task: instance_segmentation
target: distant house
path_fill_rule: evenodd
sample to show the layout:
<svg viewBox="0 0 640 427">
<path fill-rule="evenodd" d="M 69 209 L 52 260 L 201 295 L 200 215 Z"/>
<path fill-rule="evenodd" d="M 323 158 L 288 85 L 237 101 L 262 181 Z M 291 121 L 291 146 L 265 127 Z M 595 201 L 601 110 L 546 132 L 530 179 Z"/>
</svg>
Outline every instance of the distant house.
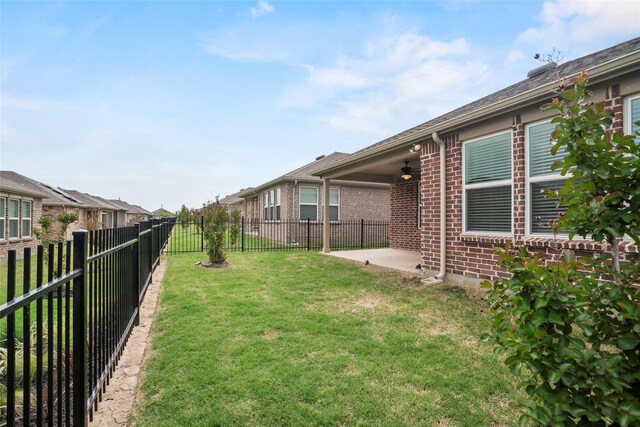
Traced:
<svg viewBox="0 0 640 427">
<path fill-rule="evenodd" d="M 226 209 L 229 214 L 237 210 L 243 213 L 244 203 L 244 199 L 240 196 L 243 192 L 248 191 L 252 189 L 252 187 L 245 189 L 241 189 L 240 191 L 227 196 L 217 201 Z"/>
<path fill-rule="evenodd" d="M 322 181 L 319 177 L 311 175 L 316 171 L 350 155 L 350 154 L 335 152 L 326 156 L 319 156 L 312 162 L 258 186 L 240 192 L 235 195 L 244 200 L 243 214 L 246 218 L 270 221 L 291 220 L 299 220 L 322 221 L 324 200 L 323 201 Z M 389 205 L 389 183 L 365 183 L 346 180 L 332 181 L 329 196 L 330 221 L 353 220 L 359 219 L 388 221 L 390 212 Z"/>
<path fill-rule="evenodd" d="M 70 239 L 72 232 L 78 229 L 85 228 L 85 222 L 87 206 L 81 201 L 68 194 L 62 190 L 51 185 L 40 182 L 12 171 L 1 171 L 0 174 L 2 181 L 11 181 L 20 185 L 34 189 L 38 192 L 43 195 L 42 204 L 41 216 L 52 218 L 52 231 L 54 235 L 58 234 L 61 225 L 57 220 L 58 216 L 64 213 L 73 213 L 79 218 L 67 228 L 65 239 Z M 39 227 L 39 219 L 32 222 L 31 227 Z"/>
<path fill-rule="evenodd" d="M 119 212 L 123 212 L 123 218 L 122 222 L 119 222 L 119 226 L 130 226 L 138 222 L 147 221 L 153 217 L 153 213 L 137 205 L 130 204 L 124 201 L 120 200 L 109 199 L 108 202 L 121 208 Z"/>
<path fill-rule="evenodd" d="M 156 218 L 171 218 L 175 216 L 175 214 L 169 211 L 161 206 L 162 207 L 153 211 L 153 217 Z"/>
<path fill-rule="evenodd" d="M 39 188 L 23 180 L 13 172 L 0 171 L 0 260 L 7 260 L 7 250 L 16 250 L 18 257 L 22 257 L 22 252 L 25 247 L 31 247 L 33 251 L 39 242 L 33 235 L 32 230 L 33 225 L 37 224 L 42 214 L 42 200 L 47 196 Z"/>
<path fill-rule="evenodd" d="M 122 223 L 125 221 L 124 216 L 125 211 L 120 207 L 115 205 L 100 197 L 87 194 L 79 191 L 60 188 L 60 190 L 81 202 L 87 207 L 84 223 L 85 228 L 90 230 L 97 229 L 113 228 L 118 226 L 118 212 L 122 212 L 120 215 Z"/>
</svg>

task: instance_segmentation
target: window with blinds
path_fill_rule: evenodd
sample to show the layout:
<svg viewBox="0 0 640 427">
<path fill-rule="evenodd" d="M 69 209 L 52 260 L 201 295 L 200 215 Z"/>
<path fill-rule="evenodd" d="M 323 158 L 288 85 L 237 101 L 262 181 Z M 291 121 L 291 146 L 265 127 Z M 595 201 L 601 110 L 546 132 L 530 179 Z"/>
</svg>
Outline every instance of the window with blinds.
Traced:
<svg viewBox="0 0 640 427">
<path fill-rule="evenodd" d="M 330 221 L 340 221 L 340 189 L 336 188 L 330 188 L 329 207 Z"/>
<path fill-rule="evenodd" d="M 465 232 L 498 233 L 510 233 L 512 229 L 512 165 L 511 132 L 502 133 L 471 141 L 464 144 L 464 180 L 465 202 Z"/>
<path fill-rule="evenodd" d="M 318 216 L 317 212 L 318 200 L 318 189 L 311 187 L 300 187 L 299 194 L 300 218 L 302 220 L 308 220 L 317 221 Z"/>
<path fill-rule="evenodd" d="M 636 123 L 640 121 L 640 95 L 637 95 L 628 99 L 627 109 L 627 113 L 628 119 L 625 118 L 626 132 L 634 135 L 640 131 L 640 126 Z M 640 144 L 640 137 L 636 137 L 636 141 Z"/>
<path fill-rule="evenodd" d="M 553 234 L 553 225 L 567 209 L 559 206 L 557 199 L 547 197 L 548 190 L 558 190 L 564 186 L 565 178 L 560 175 L 558 170 L 554 171 L 550 168 L 554 162 L 564 157 L 566 150 L 562 147 L 554 156 L 551 152 L 552 145 L 551 134 L 556 126 L 550 122 L 544 122 L 527 126 L 526 139 L 527 137 L 528 186 L 527 229 L 529 234 Z"/>
</svg>

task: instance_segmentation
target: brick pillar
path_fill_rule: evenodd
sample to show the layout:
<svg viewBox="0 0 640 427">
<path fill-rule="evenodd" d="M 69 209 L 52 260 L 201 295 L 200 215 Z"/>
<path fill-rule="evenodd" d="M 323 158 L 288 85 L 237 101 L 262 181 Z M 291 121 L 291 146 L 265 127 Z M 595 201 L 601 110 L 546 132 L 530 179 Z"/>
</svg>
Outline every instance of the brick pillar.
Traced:
<svg viewBox="0 0 640 427">
<path fill-rule="evenodd" d="M 525 234 L 526 208 L 525 146 L 525 128 L 520 115 L 513 116 L 512 135 L 512 144 L 513 160 L 512 167 L 513 181 L 512 204 L 514 235 L 514 240 L 518 241 L 523 239 Z"/>
</svg>

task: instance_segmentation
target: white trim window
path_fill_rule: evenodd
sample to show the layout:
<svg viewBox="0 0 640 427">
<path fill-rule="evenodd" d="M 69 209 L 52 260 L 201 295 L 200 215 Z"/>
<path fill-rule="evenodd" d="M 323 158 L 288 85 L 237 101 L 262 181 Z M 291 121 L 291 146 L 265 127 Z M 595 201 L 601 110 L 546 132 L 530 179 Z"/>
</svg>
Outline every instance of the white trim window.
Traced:
<svg viewBox="0 0 640 427">
<path fill-rule="evenodd" d="M 512 145 L 511 132 L 507 131 L 468 141 L 463 144 L 463 186 L 464 208 L 463 220 L 465 232 L 488 234 L 510 234 L 512 230 Z"/>
<path fill-rule="evenodd" d="M 329 220 L 335 222 L 340 221 L 340 188 L 330 188 L 329 203 Z"/>
<path fill-rule="evenodd" d="M 280 187 L 278 187 L 264 192 L 264 220 L 271 221 L 280 221 L 280 214 L 281 210 L 280 207 L 281 191 Z"/>
<path fill-rule="evenodd" d="M 268 220 L 269 216 L 269 193 L 270 192 L 266 191 L 263 194 L 263 218 L 264 220 Z"/>
<path fill-rule="evenodd" d="M 19 226 L 20 218 L 19 214 L 20 202 L 18 199 L 9 199 L 9 238 L 19 238 Z"/>
<path fill-rule="evenodd" d="M 631 96 L 625 99 L 624 126 L 624 130 L 626 134 L 634 134 L 640 130 L 640 126 L 636 123 L 640 121 L 640 94 L 636 94 L 638 95 Z M 640 144 L 640 139 L 636 138 L 636 139 Z"/>
<path fill-rule="evenodd" d="M 0 240 L 3 240 L 7 237 L 5 236 L 6 230 L 6 198 L 2 197 L 0 199 Z"/>
<path fill-rule="evenodd" d="M 543 234 L 548 235 L 553 234 L 553 225 L 566 210 L 566 207 L 559 206 L 557 199 L 547 197 L 547 190 L 557 190 L 564 187 L 566 179 L 559 173 L 560 169 L 554 171 L 550 168 L 554 162 L 563 158 L 566 150 L 562 146 L 554 156 L 551 152 L 552 145 L 551 138 L 555 125 L 549 121 L 529 124 L 526 128 L 527 189 L 526 234 Z"/>
<path fill-rule="evenodd" d="M 31 210 L 32 205 L 31 201 L 23 200 L 22 203 L 22 237 L 31 237 L 31 226 L 32 208 Z"/>
<path fill-rule="evenodd" d="M 306 220 L 317 221 L 318 217 L 318 188 L 312 187 L 299 187 L 299 216 L 300 220 Z"/>
</svg>

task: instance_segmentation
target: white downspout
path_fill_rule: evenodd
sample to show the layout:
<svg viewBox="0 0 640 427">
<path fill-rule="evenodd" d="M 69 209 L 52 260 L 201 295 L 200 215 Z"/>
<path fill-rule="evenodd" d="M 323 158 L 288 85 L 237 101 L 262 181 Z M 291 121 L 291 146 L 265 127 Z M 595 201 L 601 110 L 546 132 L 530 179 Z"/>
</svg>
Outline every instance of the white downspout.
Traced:
<svg viewBox="0 0 640 427">
<path fill-rule="evenodd" d="M 425 282 L 432 284 L 437 284 L 442 283 L 446 273 L 446 148 L 445 141 L 441 139 L 437 132 L 433 132 L 432 137 L 433 141 L 440 145 L 440 150 L 440 268 L 439 272 L 435 277 L 425 279 Z"/>
</svg>

